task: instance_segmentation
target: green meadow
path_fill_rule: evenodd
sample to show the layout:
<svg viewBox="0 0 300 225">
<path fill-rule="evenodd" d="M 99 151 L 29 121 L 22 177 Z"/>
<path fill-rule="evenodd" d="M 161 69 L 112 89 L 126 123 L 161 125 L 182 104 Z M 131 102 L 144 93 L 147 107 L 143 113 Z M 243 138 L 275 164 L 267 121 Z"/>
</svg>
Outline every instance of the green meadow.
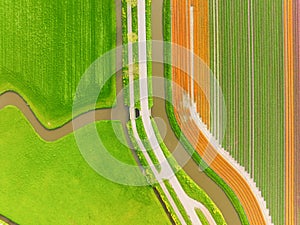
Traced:
<svg viewBox="0 0 300 225">
<path fill-rule="evenodd" d="M 10 106 L 0 111 L 0 163 L 1 167 L 0 174 L 0 213 L 19 224 L 97 224 L 170 224 L 168 217 L 151 187 L 147 186 L 139 187 L 128 186 L 115 183 L 101 176 L 91 169 L 83 158 L 76 144 L 74 134 L 70 134 L 54 142 L 45 142 L 38 136 L 20 111 L 14 107 Z M 117 121 L 99 121 L 96 125 L 99 135 L 108 151 L 119 160 L 128 164 L 137 165 L 130 150 L 122 144 L 125 139 L 121 123 Z M 85 134 L 90 134 L 92 123 L 76 131 Z M 89 138 L 87 137 L 87 146 L 89 146 Z"/>
</svg>

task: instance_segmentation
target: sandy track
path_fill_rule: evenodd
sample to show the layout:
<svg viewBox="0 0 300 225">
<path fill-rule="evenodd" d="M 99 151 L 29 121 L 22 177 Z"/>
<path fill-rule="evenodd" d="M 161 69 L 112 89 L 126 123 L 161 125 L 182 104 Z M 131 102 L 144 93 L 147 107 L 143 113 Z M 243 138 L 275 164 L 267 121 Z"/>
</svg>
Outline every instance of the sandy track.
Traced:
<svg viewBox="0 0 300 225">
<path fill-rule="evenodd" d="M 294 62 L 293 31 L 293 0 L 284 0 L 284 29 L 285 67 L 284 85 L 285 89 L 285 225 L 293 225 L 296 223 L 295 218 L 295 208 L 294 204 L 295 202 L 294 198 L 295 192 L 294 184 L 295 174 L 295 163 L 294 159 L 295 155 L 294 130 Z"/>
<path fill-rule="evenodd" d="M 198 128 L 194 122 L 190 120 L 184 121 L 180 121 L 184 114 L 185 118 L 189 118 L 189 114 L 182 106 L 183 98 L 182 93 L 174 88 L 173 91 L 173 102 L 177 111 L 175 114 L 177 117 L 178 122 L 183 132 L 200 155 L 205 158 L 206 161 L 211 161 L 210 167 L 232 188 L 232 189 L 240 201 L 244 209 L 250 224 L 255 224 L 259 225 L 266 224 L 264 216 L 261 210 L 260 205 L 255 195 L 247 182 L 236 169 L 221 156 L 212 146 L 201 132 L 195 137 L 195 133 L 199 132 Z M 185 16 L 186 2 L 179 0 L 172 0 L 172 41 L 181 46 L 189 48 L 189 41 L 188 24 L 189 18 Z M 189 84 L 188 75 L 181 71 L 173 67 L 172 72 L 173 80 L 186 90 L 188 90 Z M 197 98 L 195 100 L 200 103 L 201 107 L 198 111 L 206 124 L 209 118 L 205 111 L 209 109 L 206 104 L 208 104 L 201 95 Z M 197 8 L 206 9 L 206 15 L 203 11 L 201 16 L 205 16 L 208 18 L 208 0 L 196 1 L 192 1 L 188 0 L 188 5 L 193 4 L 197 13 Z M 172 55 L 176 65 L 180 61 L 186 68 L 186 64 L 189 59 L 179 52 L 173 53 Z M 208 62 L 209 52 L 207 43 L 207 50 L 202 46 L 202 51 L 197 53 Z M 196 43 L 201 41 L 205 42 L 206 39 L 198 39 L 197 35 L 202 35 L 197 29 L 202 25 L 199 19 L 196 29 L 196 37 L 194 41 Z M 209 87 L 209 83 L 199 76 L 199 80 Z M 203 29 L 202 32 L 208 32 L 208 30 Z M 198 96 L 200 91 L 198 89 L 196 92 Z M 198 72 L 201 68 L 194 69 Z"/>
</svg>

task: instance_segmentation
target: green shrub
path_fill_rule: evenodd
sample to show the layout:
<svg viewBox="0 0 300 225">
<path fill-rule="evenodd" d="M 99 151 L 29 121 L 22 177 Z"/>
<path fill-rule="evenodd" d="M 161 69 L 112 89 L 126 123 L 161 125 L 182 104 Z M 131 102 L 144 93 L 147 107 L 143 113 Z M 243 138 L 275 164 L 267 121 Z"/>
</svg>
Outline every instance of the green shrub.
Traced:
<svg viewBox="0 0 300 225">
<path fill-rule="evenodd" d="M 133 8 L 137 6 L 137 1 L 139 0 L 126 0 L 127 3 Z"/>
</svg>

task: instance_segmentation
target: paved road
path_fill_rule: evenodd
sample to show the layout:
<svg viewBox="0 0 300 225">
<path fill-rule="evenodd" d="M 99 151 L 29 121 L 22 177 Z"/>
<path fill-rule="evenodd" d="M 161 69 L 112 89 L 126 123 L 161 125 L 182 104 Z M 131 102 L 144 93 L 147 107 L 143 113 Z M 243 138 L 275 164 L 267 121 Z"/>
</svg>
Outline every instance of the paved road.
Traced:
<svg viewBox="0 0 300 225">
<path fill-rule="evenodd" d="M 148 100 L 147 66 L 146 36 L 145 7 L 145 0 L 140 0 L 137 5 L 138 9 L 138 27 L 139 59 L 139 78 L 140 100 L 141 110 L 140 114 L 145 128 L 146 134 L 149 140 L 151 146 L 161 166 L 161 172 L 157 171 L 145 149 L 140 139 L 136 129 L 135 119 L 134 98 L 133 71 L 129 65 L 130 111 L 130 117 L 134 134 L 138 144 L 142 151 L 155 176 L 175 211 L 182 224 L 186 224 L 163 182 L 163 180 L 168 179 L 177 196 L 193 224 L 201 224 L 201 223 L 195 211 L 196 208 L 200 209 L 204 214 L 210 224 L 216 224 L 210 213 L 205 206 L 191 198 L 184 191 L 167 160 L 164 155 L 162 150 L 156 137 L 150 119 L 151 114 L 149 109 Z M 131 33 L 132 29 L 131 18 L 131 8 L 129 4 L 127 7 L 128 29 L 128 33 Z M 128 50 L 129 64 L 132 64 L 132 46 L 129 42 Z"/>
<path fill-rule="evenodd" d="M 142 142 L 139 137 L 136 126 L 135 117 L 135 108 L 134 89 L 133 66 L 132 68 L 133 62 L 133 53 L 132 42 L 128 41 L 128 59 L 129 85 L 130 105 L 129 109 L 130 117 L 133 133 L 140 149 L 143 151 L 145 157 L 148 164 L 151 168 L 155 176 L 155 177 L 159 177 L 158 172 L 152 162 L 148 154 L 146 154 L 146 150 L 142 143 Z M 178 218 L 182 224 L 186 224 L 175 203 L 173 200 L 164 184 L 165 183 L 161 183 L 161 187 L 171 205 L 175 212 Z M 132 12 L 131 7 L 128 3 L 127 6 L 127 25 L 128 29 L 127 30 L 128 34 L 132 34 Z"/>
</svg>

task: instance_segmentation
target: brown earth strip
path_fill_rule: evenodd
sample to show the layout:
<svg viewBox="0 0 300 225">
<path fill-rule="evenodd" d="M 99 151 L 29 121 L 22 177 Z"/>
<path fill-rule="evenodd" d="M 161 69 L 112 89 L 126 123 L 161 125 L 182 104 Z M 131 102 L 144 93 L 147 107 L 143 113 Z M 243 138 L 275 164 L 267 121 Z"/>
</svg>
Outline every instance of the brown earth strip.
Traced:
<svg viewBox="0 0 300 225">
<path fill-rule="evenodd" d="M 294 193 L 295 193 L 294 185 L 295 173 L 295 164 L 294 159 L 295 155 L 294 130 L 294 69 L 293 28 L 293 0 L 284 0 L 284 30 L 285 62 L 285 74 L 284 78 L 285 82 L 285 208 L 285 225 L 294 225 L 295 223 Z"/>
</svg>

